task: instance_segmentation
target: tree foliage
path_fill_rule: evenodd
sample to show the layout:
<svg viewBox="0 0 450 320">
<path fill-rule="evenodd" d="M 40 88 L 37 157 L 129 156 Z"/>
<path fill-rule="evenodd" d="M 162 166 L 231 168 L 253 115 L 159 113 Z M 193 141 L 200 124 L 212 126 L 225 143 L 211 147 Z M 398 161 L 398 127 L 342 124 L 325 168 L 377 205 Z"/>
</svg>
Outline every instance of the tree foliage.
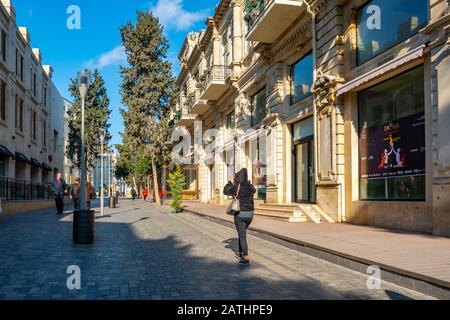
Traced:
<svg viewBox="0 0 450 320">
<path fill-rule="evenodd" d="M 183 209 L 182 202 L 182 193 L 185 187 L 186 183 L 186 178 L 181 167 L 177 166 L 176 170 L 169 174 L 169 178 L 167 181 L 169 185 L 170 189 L 172 193 L 172 199 L 170 203 L 171 208 L 172 208 L 174 213 L 176 213 Z"/>
<path fill-rule="evenodd" d="M 112 139 L 109 130 L 110 126 L 109 119 L 111 112 L 109 105 L 110 101 L 106 91 L 104 79 L 96 68 L 92 74 L 92 80 L 87 95 L 85 103 L 85 131 L 86 163 L 88 168 L 94 168 L 95 162 L 101 150 L 99 130 L 104 128 L 106 132 L 105 139 L 105 145 Z M 71 108 L 68 113 L 70 118 L 69 123 L 69 135 L 68 133 L 69 142 L 67 150 L 67 156 L 77 167 L 81 167 L 81 100 L 79 92 L 78 83 L 77 79 L 71 79 L 69 90 L 73 99 L 73 103 Z"/>
<path fill-rule="evenodd" d="M 121 67 L 122 84 L 121 88 L 122 102 L 125 107 L 121 111 L 124 122 L 125 129 L 122 135 L 123 140 L 122 145 L 118 147 L 120 155 L 119 163 L 128 169 L 122 172 L 128 172 L 128 179 L 142 180 L 145 175 L 156 174 L 158 168 L 164 165 L 169 160 L 170 152 L 167 142 L 172 131 L 172 125 L 168 118 L 168 115 L 175 92 L 175 79 L 172 72 L 171 65 L 167 58 L 167 54 L 169 47 L 168 41 L 164 35 L 163 28 L 156 17 L 150 12 L 137 12 L 137 23 L 126 23 L 120 30 L 123 45 L 127 55 L 128 67 Z M 158 189 L 155 184 L 155 193 Z"/>
</svg>

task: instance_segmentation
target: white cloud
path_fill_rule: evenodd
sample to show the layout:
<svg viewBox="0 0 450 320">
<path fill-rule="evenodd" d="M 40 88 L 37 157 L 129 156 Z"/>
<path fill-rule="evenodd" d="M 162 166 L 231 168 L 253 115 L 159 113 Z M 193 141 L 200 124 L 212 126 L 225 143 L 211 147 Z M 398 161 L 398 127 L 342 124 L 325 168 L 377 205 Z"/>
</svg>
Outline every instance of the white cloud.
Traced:
<svg viewBox="0 0 450 320">
<path fill-rule="evenodd" d="M 158 17 L 162 25 L 163 25 L 168 29 L 174 29 L 178 31 L 184 31 L 189 29 L 196 23 L 206 18 L 208 14 L 208 10 L 202 10 L 195 12 L 189 12 L 182 8 L 183 0 L 158 0 L 157 4 L 151 7 L 150 9 L 156 17 Z"/>
<path fill-rule="evenodd" d="M 127 57 L 125 52 L 125 48 L 122 46 L 118 46 L 107 52 L 102 54 L 97 58 L 88 61 L 85 65 L 88 68 L 93 69 L 95 68 L 100 69 L 113 65 L 117 65 L 126 62 Z"/>
</svg>

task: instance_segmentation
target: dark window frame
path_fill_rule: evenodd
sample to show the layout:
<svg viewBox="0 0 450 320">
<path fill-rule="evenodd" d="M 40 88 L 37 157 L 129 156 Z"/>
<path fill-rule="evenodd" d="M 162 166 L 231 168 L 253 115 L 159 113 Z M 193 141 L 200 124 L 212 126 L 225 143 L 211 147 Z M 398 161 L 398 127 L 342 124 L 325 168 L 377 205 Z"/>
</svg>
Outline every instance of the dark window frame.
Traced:
<svg viewBox="0 0 450 320">
<path fill-rule="evenodd" d="M 263 88 L 258 91 L 250 97 L 251 111 L 251 127 L 254 127 L 259 125 L 262 121 L 267 113 L 267 97 L 266 86 L 263 87 Z M 257 99 L 258 95 L 263 92 L 264 92 L 264 103 L 263 107 L 264 111 L 264 115 L 261 119 L 257 119 L 260 121 L 256 121 L 255 112 L 257 111 L 258 103 Z"/>
</svg>

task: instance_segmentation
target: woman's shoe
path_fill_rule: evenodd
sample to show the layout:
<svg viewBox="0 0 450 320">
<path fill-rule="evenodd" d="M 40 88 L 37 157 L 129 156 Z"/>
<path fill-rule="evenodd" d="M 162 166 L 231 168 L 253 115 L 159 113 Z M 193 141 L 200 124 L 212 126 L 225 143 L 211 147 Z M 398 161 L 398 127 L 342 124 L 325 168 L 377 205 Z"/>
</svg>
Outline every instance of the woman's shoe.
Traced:
<svg viewBox="0 0 450 320">
<path fill-rule="evenodd" d="M 250 261 L 248 256 L 244 256 L 244 257 L 240 259 L 239 264 L 246 266 L 248 266 L 250 263 Z"/>
</svg>

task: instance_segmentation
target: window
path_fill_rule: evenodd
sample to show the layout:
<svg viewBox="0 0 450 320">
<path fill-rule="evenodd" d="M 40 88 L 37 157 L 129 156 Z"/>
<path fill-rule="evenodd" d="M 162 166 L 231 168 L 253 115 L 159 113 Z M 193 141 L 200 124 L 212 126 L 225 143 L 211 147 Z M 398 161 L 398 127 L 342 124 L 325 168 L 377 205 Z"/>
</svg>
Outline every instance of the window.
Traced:
<svg viewBox="0 0 450 320">
<path fill-rule="evenodd" d="M 313 82 L 313 65 L 312 52 L 304 57 L 296 63 L 291 67 L 291 104 L 294 104 L 298 102 L 311 95 L 311 89 Z"/>
<path fill-rule="evenodd" d="M 53 147 L 54 153 L 56 153 L 58 148 L 58 143 L 59 135 L 58 131 L 54 130 L 53 143 Z"/>
<path fill-rule="evenodd" d="M 43 87 L 43 98 L 42 100 L 43 106 L 46 110 L 47 106 L 47 89 L 44 85 Z"/>
<path fill-rule="evenodd" d="M 45 120 L 42 120 L 42 143 L 45 148 L 47 145 L 47 124 Z"/>
<path fill-rule="evenodd" d="M 18 49 L 16 49 L 15 56 L 15 74 L 18 75 L 19 75 L 19 53 Z"/>
<path fill-rule="evenodd" d="M 30 125 L 31 133 L 31 137 L 33 141 L 36 141 L 37 134 L 36 133 L 36 113 L 33 109 L 31 112 L 31 127 Z"/>
<path fill-rule="evenodd" d="M 266 91 L 265 87 L 253 96 L 251 98 L 251 125 L 252 127 L 257 125 L 262 122 L 266 115 Z"/>
<path fill-rule="evenodd" d="M 227 115 L 227 129 L 235 129 L 235 113 L 234 111 L 232 112 L 231 113 Z"/>
<path fill-rule="evenodd" d="M 7 36 L 6 32 L 2 29 L 1 34 L 1 51 L 2 59 L 5 63 L 6 62 L 7 54 Z"/>
<path fill-rule="evenodd" d="M 358 10 L 357 19 L 357 44 L 358 48 L 357 61 L 358 65 L 362 64 L 377 55 L 385 51 L 400 42 L 405 40 L 418 32 L 421 27 L 425 25 L 428 19 L 427 15 L 428 11 L 428 0 L 391 0 L 387 1 L 381 0 L 373 0 Z"/>
<path fill-rule="evenodd" d="M 34 97 L 38 96 L 37 95 L 37 77 L 35 73 L 32 73 L 33 77 L 32 75 L 32 88 Z"/>
<path fill-rule="evenodd" d="M 360 169 L 360 200 L 425 200 L 425 133 L 424 96 L 424 68 L 421 66 L 380 84 L 359 93 L 359 119 Z"/>
<path fill-rule="evenodd" d="M 21 99 L 17 94 L 15 97 L 15 105 L 16 109 L 15 116 L 15 121 L 16 129 L 20 131 L 21 133 L 23 130 L 23 109 L 24 105 L 23 99 Z"/>
<path fill-rule="evenodd" d="M 5 121 L 6 119 L 6 83 L 2 80 L 0 80 L 0 119 Z"/>
<path fill-rule="evenodd" d="M 20 78 L 23 83 L 24 80 L 24 58 L 21 54 L 20 59 Z"/>
<path fill-rule="evenodd" d="M 197 189 L 197 171 L 194 169 L 186 169 L 185 171 L 184 169 L 185 178 L 185 182 L 186 182 L 185 186 L 185 190 L 194 191 L 198 190 Z"/>
</svg>

